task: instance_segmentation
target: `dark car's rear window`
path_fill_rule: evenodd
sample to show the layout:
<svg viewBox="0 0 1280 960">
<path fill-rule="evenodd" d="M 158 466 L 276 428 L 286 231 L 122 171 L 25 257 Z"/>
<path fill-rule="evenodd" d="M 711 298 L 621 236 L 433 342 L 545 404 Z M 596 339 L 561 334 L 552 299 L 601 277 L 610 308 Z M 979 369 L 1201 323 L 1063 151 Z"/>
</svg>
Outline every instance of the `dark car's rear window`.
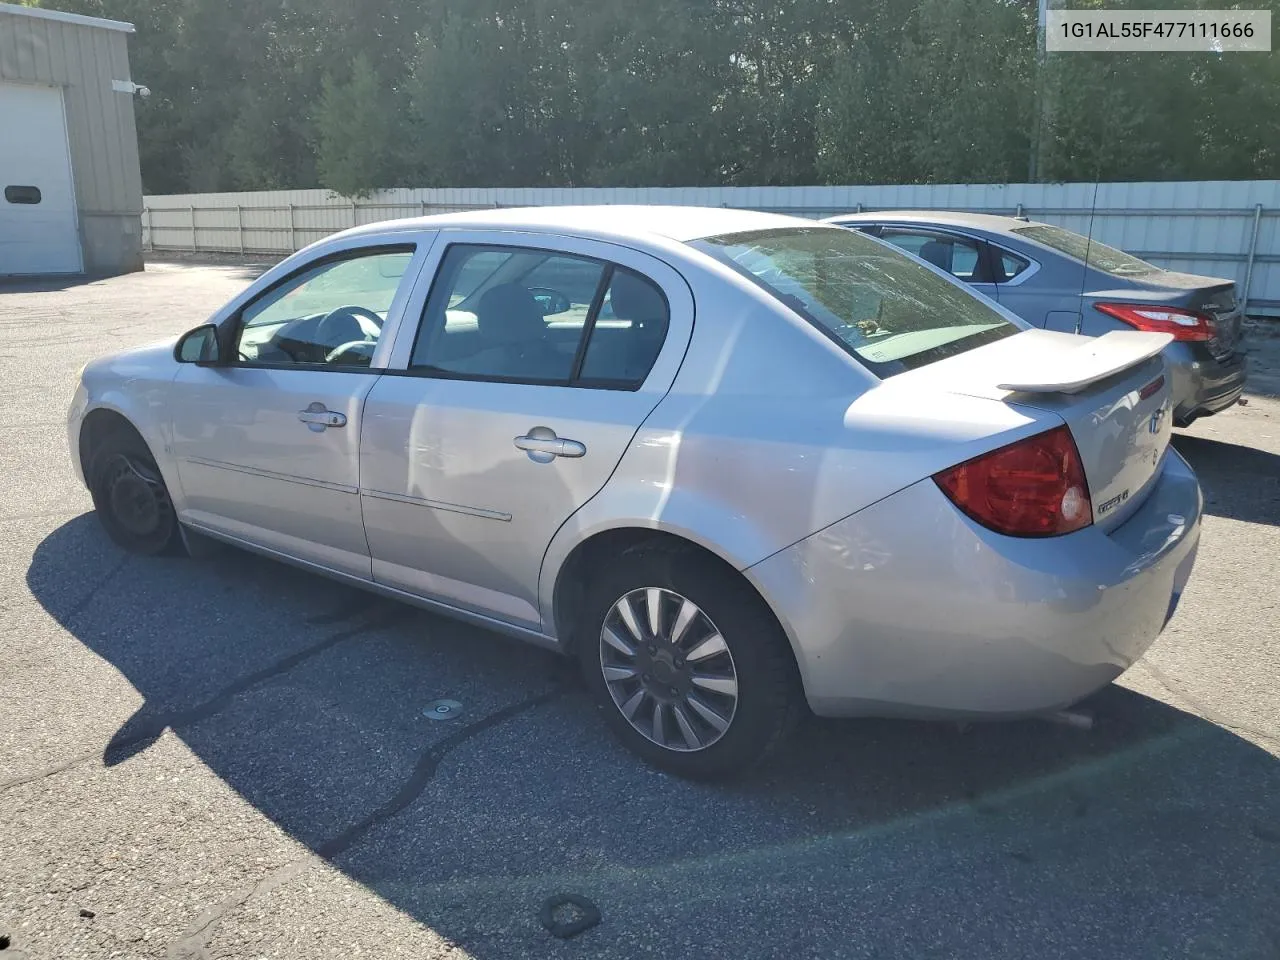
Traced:
<svg viewBox="0 0 1280 960">
<path fill-rule="evenodd" d="M 1031 240 L 1041 243 L 1081 262 L 1085 262 L 1094 269 L 1119 277 L 1129 277 L 1161 272 L 1161 268 L 1122 251 L 1068 230 L 1047 224 L 1033 224 L 1028 226 L 1013 228 L 1012 232 Z"/>
<path fill-rule="evenodd" d="M 731 234 L 693 241 L 691 245 L 745 275 L 838 342 L 876 375 L 883 378 L 1016 334 L 1019 329 L 977 296 L 887 245 L 854 231 L 835 227 L 799 227 Z"/>
</svg>

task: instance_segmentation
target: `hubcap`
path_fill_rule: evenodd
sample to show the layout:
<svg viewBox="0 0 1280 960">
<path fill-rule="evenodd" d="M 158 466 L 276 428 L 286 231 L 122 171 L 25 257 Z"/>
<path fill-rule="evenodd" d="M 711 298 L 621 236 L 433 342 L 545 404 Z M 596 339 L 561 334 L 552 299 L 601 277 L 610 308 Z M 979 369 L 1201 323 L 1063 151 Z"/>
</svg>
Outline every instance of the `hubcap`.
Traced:
<svg viewBox="0 0 1280 960">
<path fill-rule="evenodd" d="M 139 537 L 146 537 L 158 531 L 167 518 L 171 507 L 164 487 L 159 478 L 150 476 L 122 454 L 110 458 L 104 473 L 104 487 L 113 517 L 126 532 Z"/>
<path fill-rule="evenodd" d="M 672 590 L 645 586 L 620 597 L 607 614 L 600 636 L 600 664 L 611 698 L 632 727 L 648 739 L 671 751 L 689 752 L 705 749 L 720 740 L 734 719 L 738 700 L 738 680 L 732 654 L 713 622 L 696 604 Z"/>
</svg>

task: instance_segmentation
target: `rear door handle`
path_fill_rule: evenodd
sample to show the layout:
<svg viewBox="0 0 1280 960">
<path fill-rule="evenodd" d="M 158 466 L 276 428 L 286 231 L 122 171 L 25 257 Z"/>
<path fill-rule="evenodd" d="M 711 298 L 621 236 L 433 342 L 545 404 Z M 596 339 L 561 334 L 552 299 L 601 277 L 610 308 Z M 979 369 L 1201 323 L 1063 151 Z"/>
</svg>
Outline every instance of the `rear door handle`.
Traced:
<svg viewBox="0 0 1280 960">
<path fill-rule="evenodd" d="M 529 434 L 515 437 L 513 442 L 516 447 L 527 452 L 530 458 L 536 462 L 546 463 L 557 457 L 576 458 L 584 457 L 586 450 L 585 445 L 577 441 L 558 437 L 548 428 L 536 427 Z"/>
<path fill-rule="evenodd" d="M 299 411 L 298 418 L 301 422 L 306 423 L 312 430 L 322 430 L 329 427 L 344 427 L 347 423 L 347 417 L 342 413 L 328 410 L 323 404 L 317 401 L 310 404 L 305 410 Z"/>
</svg>

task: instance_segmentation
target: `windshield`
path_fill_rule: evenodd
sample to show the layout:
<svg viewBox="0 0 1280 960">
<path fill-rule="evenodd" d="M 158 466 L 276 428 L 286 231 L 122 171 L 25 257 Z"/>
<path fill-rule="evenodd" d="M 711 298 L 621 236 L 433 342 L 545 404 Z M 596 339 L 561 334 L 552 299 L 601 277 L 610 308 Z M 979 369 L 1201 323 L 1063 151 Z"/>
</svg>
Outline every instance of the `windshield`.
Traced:
<svg viewBox="0 0 1280 960">
<path fill-rule="evenodd" d="M 783 228 L 695 240 L 692 245 L 752 279 L 790 308 L 827 333 L 882 379 L 1017 333 L 1020 329 L 972 293 L 922 266 L 917 261 L 887 245 L 843 227 Z"/>
<path fill-rule="evenodd" d="M 1122 251 L 1063 228 L 1042 224 L 1013 228 L 1013 232 L 1031 240 L 1041 243 L 1081 262 L 1085 262 L 1087 252 L 1087 265 L 1108 274 L 1124 277 L 1141 275 L 1159 272 L 1161 268 Z"/>
</svg>

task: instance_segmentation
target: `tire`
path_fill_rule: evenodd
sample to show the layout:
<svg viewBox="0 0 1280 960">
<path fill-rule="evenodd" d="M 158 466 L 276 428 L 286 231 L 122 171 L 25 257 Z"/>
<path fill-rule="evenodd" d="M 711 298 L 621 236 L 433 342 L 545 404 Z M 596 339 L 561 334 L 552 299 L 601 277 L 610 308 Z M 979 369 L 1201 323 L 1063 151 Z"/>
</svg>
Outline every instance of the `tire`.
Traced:
<svg viewBox="0 0 1280 960">
<path fill-rule="evenodd" d="M 792 731 L 804 707 L 798 673 L 787 639 L 772 612 L 740 575 L 689 550 L 650 543 L 624 552 L 617 563 L 597 574 L 588 585 L 576 647 L 585 680 L 607 724 L 626 746 L 656 767 L 689 779 L 720 779 L 744 773 L 768 755 Z M 658 631 L 652 629 L 651 598 L 656 596 Z M 683 618 L 685 623 L 674 644 L 669 642 Z M 698 612 L 686 615 L 686 603 Z"/>
<path fill-rule="evenodd" d="M 91 495 L 99 520 L 112 541 L 129 552 L 144 555 L 155 555 L 181 552 L 181 540 L 178 521 L 162 476 L 150 451 L 140 436 L 129 430 L 119 429 L 105 436 L 91 454 L 89 469 Z"/>
</svg>

